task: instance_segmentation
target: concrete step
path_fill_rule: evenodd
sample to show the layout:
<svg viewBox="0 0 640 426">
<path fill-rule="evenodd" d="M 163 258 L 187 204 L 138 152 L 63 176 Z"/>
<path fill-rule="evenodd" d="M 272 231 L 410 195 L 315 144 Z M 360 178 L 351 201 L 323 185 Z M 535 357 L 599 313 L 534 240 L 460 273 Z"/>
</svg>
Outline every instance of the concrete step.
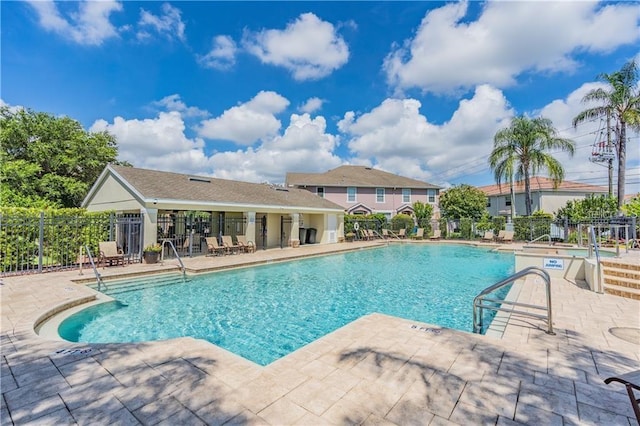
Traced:
<svg viewBox="0 0 640 426">
<path fill-rule="evenodd" d="M 615 277 L 604 275 L 604 283 L 607 284 L 623 287 L 640 290 L 640 280 L 634 280 L 626 278 L 620 277 Z"/>
<path fill-rule="evenodd" d="M 607 266 L 603 266 L 602 271 L 605 276 L 607 276 L 632 280 L 639 281 L 640 283 L 640 271 L 637 271 L 629 269 Z"/>
<path fill-rule="evenodd" d="M 636 289 L 632 288 L 615 285 L 607 284 L 605 281 L 604 288 L 605 293 L 614 295 L 622 297 L 636 300 L 640 300 L 640 289 Z"/>
<path fill-rule="evenodd" d="M 617 260 L 612 260 L 604 258 L 601 258 L 601 265 L 605 268 L 630 271 L 635 272 L 640 272 L 640 264 L 633 262 L 626 262 Z"/>
<path fill-rule="evenodd" d="M 170 273 L 172 274 L 164 274 L 149 276 L 144 276 L 135 278 L 112 280 L 104 280 L 103 283 L 107 289 L 103 289 L 103 293 L 112 296 L 126 292 L 141 289 L 169 285 L 178 284 L 183 282 L 183 278 L 182 274 Z M 89 286 L 97 290 L 97 284 Z"/>
</svg>

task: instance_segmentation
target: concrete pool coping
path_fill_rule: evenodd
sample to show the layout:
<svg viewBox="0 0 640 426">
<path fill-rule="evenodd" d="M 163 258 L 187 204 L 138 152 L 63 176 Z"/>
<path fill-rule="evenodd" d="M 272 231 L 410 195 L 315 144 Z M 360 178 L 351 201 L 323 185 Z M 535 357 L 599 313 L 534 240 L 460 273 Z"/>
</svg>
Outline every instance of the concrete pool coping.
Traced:
<svg viewBox="0 0 640 426">
<path fill-rule="evenodd" d="M 505 327 L 502 338 L 475 335 L 378 314 L 366 316 L 263 368 L 203 341 L 186 338 L 136 344 L 84 345 L 51 340 L 37 335 L 32 328 L 44 312 L 92 295 L 88 288 L 74 283 L 79 271 L 2 278 L 2 332 L 0 341 L 2 350 L 2 424 L 88 424 L 125 423 L 162 424 L 345 424 L 405 424 L 532 423 L 628 424 L 635 420 L 624 390 L 602 384 L 605 377 L 640 368 L 639 346 L 615 337 L 608 329 L 640 326 L 640 302 L 591 292 L 565 280 L 553 279 L 556 336 L 546 336 L 543 322 L 512 319 Z M 539 287 L 524 285 L 517 300 L 538 305 L 544 296 Z M 228 268 L 232 259 L 188 259 L 191 269 L 204 269 L 212 265 Z M 298 256 L 302 248 L 267 251 L 251 262 L 285 259 L 288 253 Z M 130 265 L 126 272 L 142 274 L 153 271 L 176 270 L 172 265 Z M 101 271 L 106 276 L 120 274 L 122 267 L 111 267 Z M 321 255 L 326 248 L 311 247 L 304 255 Z M 355 249 L 372 247 L 376 244 L 346 243 L 337 245 L 359 244 Z M 238 262 L 250 254 L 227 256 Z"/>
</svg>

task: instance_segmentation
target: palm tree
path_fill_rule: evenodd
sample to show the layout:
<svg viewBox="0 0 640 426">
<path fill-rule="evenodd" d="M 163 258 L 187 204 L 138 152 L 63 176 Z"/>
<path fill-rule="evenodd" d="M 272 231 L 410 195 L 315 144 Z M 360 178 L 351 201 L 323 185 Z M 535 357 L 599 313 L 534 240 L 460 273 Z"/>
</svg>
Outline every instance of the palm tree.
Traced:
<svg viewBox="0 0 640 426">
<path fill-rule="evenodd" d="M 624 202 L 626 163 L 626 134 L 627 124 L 637 128 L 640 124 L 640 91 L 638 87 L 638 68 L 634 59 L 624 65 L 620 70 L 610 74 L 602 73 L 598 77 L 610 86 L 606 88 L 596 88 L 584 95 L 582 102 L 601 102 L 599 106 L 592 107 L 578 114 L 573 120 L 574 128 L 579 123 L 610 114 L 616 121 L 615 132 L 617 137 L 616 146 L 616 152 L 618 159 L 617 198 L 619 210 Z"/>
<path fill-rule="evenodd" d="M 499 186 L 504 177 L 512 183 L 514 174 L 516 180 L 524 180 L 525 190 L 525 200 L 526 216 L 531 215 L 531 201 L 530 178 L 545 168 L 557 188 L 564 177 L 564 170 L 560 162 L 546 151 L 555 150 L 568 151 L 572 156 L 576 148 L 573 140 L 557 137 L 557 131 L 553 126 L 551 120 L 542 117 L 531 119 L 524 116 L 519 116 L 512 119 L 510 126 L 500 130 L 494 135 L 494 147 L 489 158 L 489 163 L 494 173 L 496 181 Z"/>
</svg>

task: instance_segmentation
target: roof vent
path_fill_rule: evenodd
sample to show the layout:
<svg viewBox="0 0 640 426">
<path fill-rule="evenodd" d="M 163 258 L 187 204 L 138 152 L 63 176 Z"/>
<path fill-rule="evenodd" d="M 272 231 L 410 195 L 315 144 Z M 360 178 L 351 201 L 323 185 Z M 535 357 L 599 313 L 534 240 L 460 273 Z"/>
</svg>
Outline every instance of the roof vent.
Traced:
<svg viewBox="0 0 640 426">
<path fill-rule="evenodd" d="M 210 183 L 211 181 L 211 180 L 207 178 L 197 177 L 189 177 L 189 181 L 198 182 Z"/>
<path fill-rule="evenodd" d="M 365 167 L 366 170 L 372 170 L 372 168 L 370 167 Z"/>
<path fill-rule="evenodd" d="M 275 187 L 276 192 L 277 191 L 282 191 L 287 192 L 290 191 L 286 188 L 282 187 Z"/>
</svg>

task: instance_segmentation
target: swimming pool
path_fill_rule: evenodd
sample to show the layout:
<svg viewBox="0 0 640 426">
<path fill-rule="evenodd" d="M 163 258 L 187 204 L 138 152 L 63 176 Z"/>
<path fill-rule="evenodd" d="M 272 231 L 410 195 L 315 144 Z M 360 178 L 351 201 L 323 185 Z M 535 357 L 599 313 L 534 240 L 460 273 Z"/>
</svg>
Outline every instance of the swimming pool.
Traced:
<svg viewBox="0 0 640 426">
<path fill-rule="evenodd" d="M 376 312 L 467 331 L 472 329 L 472 300 L 481 290 L 514 272 L 514 255 L 474 247 L 438 244 L 394 244 L 389 247 L 338 254 L 197 276 L 184 283 L 175 285 L 155 286 L 113 294 L 117 301 L 88 308 L 64 320 L 57 331 L 67 340 L 85 342 L 127 342 L 157 340 L 186 336 L 204 339 L 261 365 L 265 365 L 366 314 Z"/>
</svg>

